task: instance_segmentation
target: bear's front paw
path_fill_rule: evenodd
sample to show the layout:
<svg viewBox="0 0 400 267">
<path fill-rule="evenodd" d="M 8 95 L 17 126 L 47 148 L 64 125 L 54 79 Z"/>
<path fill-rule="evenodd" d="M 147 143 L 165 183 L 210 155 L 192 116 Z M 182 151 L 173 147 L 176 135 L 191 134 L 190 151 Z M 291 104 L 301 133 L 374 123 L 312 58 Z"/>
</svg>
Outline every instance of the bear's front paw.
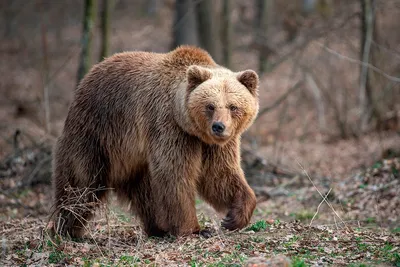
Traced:
<svg viewBox="0 0 400 267">
<path fill-rule="evenodd" d="M 222 227 L 229 230 L 233 230 L 237 229 L 236 224 L 236 223 L 232 217 L 228 217 L 228 216 L 226 217 L 222 220 L 221 225 Z"/>
<path fill-rule="evenodd" d="M 199 235 L 202 236 L 202 237 L 207 239 L 210 238 L 215 235 L 215 230 L 210 228 L 206 228 L 204 229 L 203 229 L 199 231 Z"/>
<path fill-rule="evenodd" d="M 222 227 L 232 231 L 232 230 L 241 229 L 245 227 L 248 223 L 248 222 L 249 221 L 242 217 L 244 216 L 239 216 L 236 212 L 236 215 L 234 212 L 230 211 L 221 223 Z"/>
</svg>

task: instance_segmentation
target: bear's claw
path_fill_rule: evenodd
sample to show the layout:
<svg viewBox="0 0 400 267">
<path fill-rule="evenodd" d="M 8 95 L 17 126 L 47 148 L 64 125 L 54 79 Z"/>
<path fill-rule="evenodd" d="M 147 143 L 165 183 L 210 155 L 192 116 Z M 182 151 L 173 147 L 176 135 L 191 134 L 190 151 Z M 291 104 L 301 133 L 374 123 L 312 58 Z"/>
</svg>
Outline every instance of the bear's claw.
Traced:
<svg viewBox="0 0 400 267">
<path fill-rule="evenodd" d="M 221 223 L 221 226 L 229 230 L 234 230 L 238 228 L 237 223 L 233 217 L 228 216 L 224 218 Z"/>
<path fill-rule="evenodd" d="M 204 228 L 206 229 L 203 229 L 199 231 L 199 235 L 202 236 L 202 237 L 207 239 L 212 237 L 213 235 L 214 237 L 215 231 L 213 229 L 209 228 Z"/>
</svg>

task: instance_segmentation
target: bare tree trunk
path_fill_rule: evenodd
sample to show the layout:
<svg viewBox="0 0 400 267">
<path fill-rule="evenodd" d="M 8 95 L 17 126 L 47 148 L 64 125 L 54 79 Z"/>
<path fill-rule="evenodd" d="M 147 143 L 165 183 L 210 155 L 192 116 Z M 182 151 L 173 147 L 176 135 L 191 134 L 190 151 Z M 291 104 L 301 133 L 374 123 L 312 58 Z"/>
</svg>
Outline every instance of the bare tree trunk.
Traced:
<svg viewBox="0 0 400 267">
<path fill-rule="evenodd" d="M 173 26 L 173 48 L 177 47 L 177 46 L 185 44 L 192 45 L 198 45 L 197 27 L 197 23 L 195 15 L 194 4 L 192 0 L 176 0 L 175 7 L 175 22 Z"/>
<path fill-rule="evenodd" d="M 46 132 L 47 133 L 51 132 L 50 131 L 50 113 L 49 92 L 49 65 L 48 52 L 47 31 L 45 23 L 46 22 L 42 22 L 41 29 L 42 48 L 43 60 L 43 72 L 42 76 L 43 90 L 43 101 L 44 117 L 44 121 Z"/>
<path fill-rule="evenodd" d="M 308 15 L 310 14 L 315 10 L 316 0 L 303 0 L 302 8 L 303 14 Z"/>
<path fill-rule="evenodd" d="M 271 0 L 256 0 L 256 7 L 257 11 L 256 20 L 256 36 L 255 41 L 257 46 L 262 47 L 266 45 L 267 38 L 268 22 L 268 17 L 269 7 Z M 260 49 L 259 58 L 259 70 L 260 74 L 261 74 L 267 71 L 268 65 L 267 59 L 269 54 L 264 51 L 266 49 Z"/>
<path fill-rule="evenodd" d="M 374 12 L 373 10 L 374 0 L 360 0 L 362 9 L 361 24 L 362 25 L 361 30 L 361 61 L 365 63 L 369 63 L 371 46 L 373 34 L 374 24 Z M 370 82 L 369 71 L 367 64 L 361 64 L 360 77 L 359 97 L 360 113 L 360 130 L 363 131 L 366 129 L 369 120 L 373 111 L 372 108 L 372 90 Z"/>
<path fill-rule="evenodd" d="M 52 21 L 54 22 L 53 27 L 55 26 L 55 35 L 57 43 L 57 45 L 62 45 L 63 43 L 63 30 L 65 25 L 66 17 L 66 10 L 64 6 L 60 5 L 58 8 L 56 13 L 52 15 Z"/>
<path fill-rule="evenodd" d="M 324 131 L 326 130 L 326 126 L 325 109 L 325 103 L 322 95 L 321 90 L 318 86 L 315 80 L 310 73 L 305 73 L 305 78 L 308 84 L 308 88 L 309 88 L 313 96 L 316 108 L 317 113 L 318 123 L 320 131 Z"/>
<path fill-rule="evenodd" d="M 232 66 L 232 39 L 233 29 L 231 21 L 232 5 L 232 1 L 230 0 L 224 0 L 223 2 L 222 19 L 222 39 L 221 37 L 222 43 L 222 61 L 225 66 L 229 68 L 233 67 Z"/>
<path fill-rule="evenodd" d="M 213 2 L 215 3 L 215 1 L 209 0 L 203 0 L 197 3 L 196 9 L 197 13 L 198 30 L 198 34 L 201 47 L 208 51 L 213 58 L 217 58 L 216 43 L 216 36 L 215 31 L 216 27 L 216 23 L 214 15 Z"/>
<path fill-rule="evenodd" d="M 22 7 L 18 7 L 18 2 L 13 0 L 8 0 L 8 1 L 2 5 L 4 5 L 3 13 L 2 11 L 4 17 L 3 22 L 4 20 L 4 29 L 5 29 L 4 33 L 4 37 L 7 38 L 12 38 L 16 36 L 17 35 L 16 18 L 18 13 L 18 8 Z"/>
<path fill-rule="evenodd" d="M 318 0 L 316 6 L 318 11 L 323 17 L 327 18 L 331 16 L 333 12 L 334 6 L 334 4 L 332 0 Z"/>
<path fill-rule="evenodd" d="M 77 76 L 77 83 L 79 84 L 80 81 L 88 71 L 91 65 L 90 58 L 91 51 L 92 47 L 92 39 L 94 24 L 96 6 L 96 0 L 85 0 L 84 14 L 83 21 L 83 27 L 82 38 L 81 42 L 82 48 L 80 57 L 80 61 Z"/>
<path fill-rule="evenodd" d="M 156 15 L 158 8 L 160 4 L 161 0 L 147 0 L 146 3 L 146 12 L 148 16 L 152 16 Z"/>
<path fill-rule="evenodd" d="M 101 48 L 100 57 L 99 61 L 101 61 L 106 57 L 109 55 L 110 33 L 110 29 L 111 17 L 110 19 L 112 6 L 113 5 L 112 0 L 104 0 L 102 1 L 101 22 Z"/>
</svg>

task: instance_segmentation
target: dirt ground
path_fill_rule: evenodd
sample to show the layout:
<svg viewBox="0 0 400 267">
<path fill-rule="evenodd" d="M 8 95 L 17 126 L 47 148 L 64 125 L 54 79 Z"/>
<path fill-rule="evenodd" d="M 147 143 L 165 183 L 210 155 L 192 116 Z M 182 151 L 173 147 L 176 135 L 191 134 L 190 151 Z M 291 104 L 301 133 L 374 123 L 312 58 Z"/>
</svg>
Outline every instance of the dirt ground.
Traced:
<svg viewBox="0 0 400 267">
<path fill-rule="evenodd" d="M 265 180 L 253 187 L 258 195 L 258 204 L 249 227 L 239 232 L 228 232 L 220 228 L 219 223 L 223 215 L 215 213 L 212 208 L 201 200 L 197 200 L 198 217 L 201 225 L 214 230 L 214 236 L 208 239 L 196 236 L 177 238 L 171 237 L 162 239 L 148 238 L 144 235 L 137 220 L 112 198 L 99 211 L 95 219 L 90 223 L 85 239 L 72 240 L 49 237 L 46 230 L 52 228 L 48 213 L 51 209 L 51 187 L 49 183 L 49 148 L 46 140 L 43 145 L 28 146 L 5 158 L 0 167 L 0 235 L 2 239 L 2 255 L 0 263 L 5 266 L 25 265 L 30 266 L 62 266 L 66 265 L 101 266 L 134 266 L 138 265 L 161 266 L 321 266 L 329 265 L 342 266 L 359 266 L 376 265 L 385 266 L 400 265 L 400 238 L 399 217 L 400 211 L 399 184 L 400 159 L 394 151 L 386 151 L 385 159 L 376 160 L 366 168 L 354 168 L 352 163 L 337 176 L 320 175 L 314 170 L 308 170 L 304 163 L 304 158 L 292 153 L 293 158 L 299 157 L 298 161 L 288 161 L 291 168 L 282 163 L 275 174 L 270 173 L 268 163 L 264 162 L 251 174 Z M 349 145 L 338 142 L 336 146 L 338 154 L 334 154 L 335 149 L 329 146 L 325 148 L 332 153 L 332 159 L 341 158 L 345 163 L 358 155 L 353 153 L 343 153 L 340 147 Z M 48 170 L 38 175 L 43 180 L 36 180 L 33 174 L 39 167 Z M 327 164 L 316 158 L 309 166 Z M 331 160 L 329 164 L 339 164 L 340 160 Z M 375 138 L 371 136 L 364 140 L 371 142 Z M 270 152 L 259 149 L 259 154 Z M 305 144 L 315 149 L 316 145 Z M 326 196 L 326 203 L 321 196 Z"/>
</svg>

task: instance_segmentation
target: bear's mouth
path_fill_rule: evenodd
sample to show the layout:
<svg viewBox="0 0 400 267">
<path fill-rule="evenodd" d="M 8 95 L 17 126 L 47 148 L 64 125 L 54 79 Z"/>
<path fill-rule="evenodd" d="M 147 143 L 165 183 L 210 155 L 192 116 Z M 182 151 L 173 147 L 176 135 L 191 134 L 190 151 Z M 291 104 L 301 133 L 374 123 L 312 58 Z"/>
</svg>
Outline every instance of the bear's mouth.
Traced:
<svg viewBox="0 0 400 267">
<path fill-rule="evenodd" d="M 220 141 L 225 141 L 229 139 L 230 137 L 230 135 L 225 132 L 223 133 L 216 133 L 212 131 L 211 130 L 211 135 L 213 138 L 214 139 Z"/>
</svg>

